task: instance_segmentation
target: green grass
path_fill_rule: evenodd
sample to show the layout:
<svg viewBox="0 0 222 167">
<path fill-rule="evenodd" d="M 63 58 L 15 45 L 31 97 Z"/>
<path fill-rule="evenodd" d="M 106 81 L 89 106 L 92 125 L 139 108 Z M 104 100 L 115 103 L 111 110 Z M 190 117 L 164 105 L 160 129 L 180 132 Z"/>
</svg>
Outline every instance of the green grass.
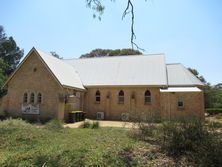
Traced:
<svg viewBox="0 0 222 167">
<path fill-rule="evenodd" d="M 95 123 L 94 127 L 100 127 L 95 129 L 91 128 L 81 128 L 77 129 L 63 128 L 58 120 L 53 120 L 43 125 L 31 124 L 21 120 L 9 119 L 4 121 L 0 121 L 0 167 L 19 167 L 28 166 L 37 167 L 41 166 L 50 167 L 83 166 L 112 166 L 114 167 L 123 166 L 197 166 L 203 162 L 201 162 L 196 165 L 192 159 L 188 159 L 187 157 L 191 158 L 192 156 L 183 157 L 179 156 L 173 157 L 169 155 L 162 149 L 158 139 L 158 134 L 154 133 L 160 125 L 156 126 L 154 124 L 154 132 L 150 133 L 149 130 L 145 135 L 152 136 L 146 140 L 141 140 L 140 138 L 133 136 L 133 131 L 122 128 L 103 128 Z M 218 124 L 213 126 L 214 128 L 218 128 Z"/>
<path fill-rule="evenodd" d="M 139 161 L 136 157 L 128 156 L 128 152 L 132 152 L 132 150 L 140 147 L 144 147 L 145 144 L 129 137 L 128 136 L 128 131 L 124 129 L 114 128 L 84 129 L 71 129 L 67 128 L 56 130 L 46 127 L 38 127 L 20 120 L 7 120 L 0 123 L 0 166 L 41 166 L 45 163 L 45 166 L 82 166 L 86 165 L 111 166 L 140 166 Z"/>
</svg>

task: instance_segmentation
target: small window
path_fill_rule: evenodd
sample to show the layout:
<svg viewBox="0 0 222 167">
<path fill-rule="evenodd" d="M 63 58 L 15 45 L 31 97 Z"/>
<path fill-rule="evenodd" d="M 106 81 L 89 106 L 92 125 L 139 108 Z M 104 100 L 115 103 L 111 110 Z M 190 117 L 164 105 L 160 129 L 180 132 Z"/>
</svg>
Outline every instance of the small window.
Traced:
<svg viewBox="0 0 222 167">
<path fill-rule="evenodd" d="M 149 90 L 147 90 L 146 92 L 145 90 L 144 97 L 144 103 L 147 104 L 151 103 L 151 94 Z"/>
<path fill-rule="evenodd" d="M 124 92 L 125 91 L 121 90 L 118 95 L 118 103 L 120 104 L 124 104 Z"/>
<path fill-rule="evenodd" d="M 28 94 L 26 93 L 24 93 L 23 98 L 23 103 L 27 103 L 28 101 Z"/>
<path fill-rule="evenodd" d="M 35 101 L 35 97 L 34 93 L 31 93 L 30 98 L 30 103 L 34 103 Z"/>
<path fill-rule="evenodd" d="M 96 99 L 96 103 L 100 103 L 100 99 L 101 101 L 100 96 L 100 91 L 97 90 L 96 93 L 95 97 Z"/>
<path fill-rule="evenodd" d="M 38 93 L 37 102 L 40 103 L 42 102 L 42 97 L 41 93 Z"/>
<path fill-rule="evenodd" d="M 177 104 L 178 108 L 184 108 L 184 100 L 181 96 L 180 98 L 179 96 Z"/>
</svg>

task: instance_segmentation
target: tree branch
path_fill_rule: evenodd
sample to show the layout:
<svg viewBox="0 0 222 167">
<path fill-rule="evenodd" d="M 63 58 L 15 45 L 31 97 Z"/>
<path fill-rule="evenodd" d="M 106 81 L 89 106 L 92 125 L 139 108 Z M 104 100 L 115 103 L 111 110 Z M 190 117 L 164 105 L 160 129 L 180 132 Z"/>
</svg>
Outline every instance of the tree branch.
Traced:
<svg viewBox="0 0 222 167">
<path fill-rule="evenodd" d="M 130 26 L 131 33 L 131 37 L 130 41 L 131 43 L 131 47 L 133 50 L 135 46 L 136 48 L 136 49 L 141 51 L 145 51 L 145 50 L 141 48 L 135 43 L 136 35 L 134 29 L 134 22 L 135 18 L 134 11 L 134 6 L 132 2 L 132 0 L 127 0 L 127 5 L 123 13 L 122 18 L 123 19 L 124 19 L 126 15 L 131 14 L 131 28 Z M 99 13 L 98 19 L 101 20 L 101 15 L 103 14 L 105 7 L 101 2 L 101 0 L 86 0 L 87 6 L 88 7 L 97 12 L 98 13 Z M 96 14 L 93 14 L 94 19 L 95 18 L 97 17 Z M 112 0 L 110 1 L 114 1 L 116 0 Z"/>
<path fill-rule="evenodd" d="M 127 5 L 123 13 L 122 18 L 123 19 L 124 19 L 126 15 L 131 14 L 131 38 L 130 42 L 131 40 L 131 46 L 133 50 L 135 45 L 136 49 L 137 47 L 137 50 L 145 51 L 145 50 L 139 47 L 134 41 L 136 39 L 136 35 L 134 29 L 134 21 L 135 17 L 134 12 L 134 7 L 131 1 L 132 0 L 127 0 Z"/>
</svg>

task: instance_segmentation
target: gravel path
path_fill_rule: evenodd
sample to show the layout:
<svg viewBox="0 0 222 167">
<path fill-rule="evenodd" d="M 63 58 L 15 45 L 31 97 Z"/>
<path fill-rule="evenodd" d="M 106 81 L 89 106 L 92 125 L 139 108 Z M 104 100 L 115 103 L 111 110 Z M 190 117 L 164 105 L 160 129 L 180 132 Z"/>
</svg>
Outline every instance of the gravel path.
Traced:
<svg viewBox="0 0 222 167">
<path fill-rule="evenodd" d="M 100 121 L 96 120 L 85 120 L 88 121 L 98 121 L 101 127 L 120 127 L 129 128 L 133 128 L 134 126 L 134 124 L 130 122 L 116 121 L 112 121 L 98 120 Z M 75 128 L 79 128 L 80 126 L 81 125 L 82 125 L 84 121 L 80 121 L 82 122 L 73 123 L 65 124 L 64 127 Z"/>
</svg>

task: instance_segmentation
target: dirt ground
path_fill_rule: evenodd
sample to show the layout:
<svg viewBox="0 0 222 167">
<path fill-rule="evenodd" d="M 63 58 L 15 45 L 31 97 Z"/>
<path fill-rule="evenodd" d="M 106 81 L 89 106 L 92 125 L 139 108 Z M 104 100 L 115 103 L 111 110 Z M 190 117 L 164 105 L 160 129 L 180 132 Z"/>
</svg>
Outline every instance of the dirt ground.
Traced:
<svg viewBox="0 0 222 167">
<path fill-rule="evenodd" d="M 133 123 L 129 122 L 117 121 L 113 121 L 99 120 L 100 121 L 96 120 L 97 121 L 99 122 L 101 128 L 102 127 L 120 127 L 129 128 L 133 128 L 135 127 Z M 64 127 L 74 128 L 78 128 L 82 125 L 84 121 L 80 121 L 82 122 L 73 123 L 65 124 Z M 85 121 L 95 121 L 93 120 L 88 120 L 88 119 Z"/>
</svg>

